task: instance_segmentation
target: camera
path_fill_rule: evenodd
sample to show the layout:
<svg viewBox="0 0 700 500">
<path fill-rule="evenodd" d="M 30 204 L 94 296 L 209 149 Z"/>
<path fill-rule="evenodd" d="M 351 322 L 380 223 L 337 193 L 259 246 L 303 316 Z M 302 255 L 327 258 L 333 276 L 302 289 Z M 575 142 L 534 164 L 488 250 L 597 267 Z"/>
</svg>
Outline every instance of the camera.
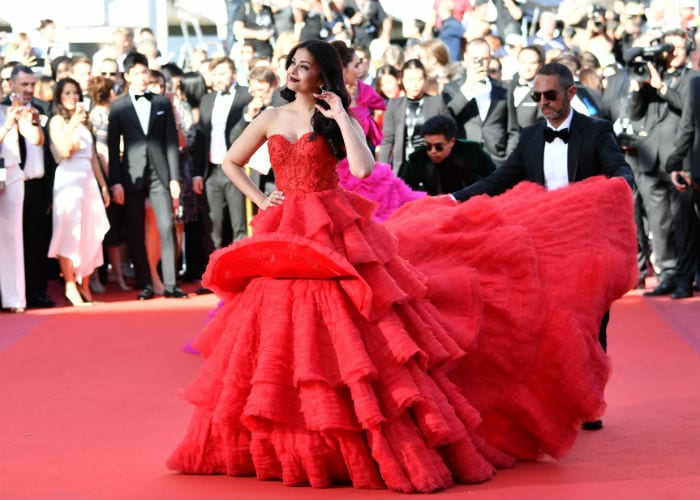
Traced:
<svg viewBox="0 0 700 500">
<path fill-rule="evenodd" d="M 647 63 L 651 62 L 657 71 L 662 74 L 666 71 L 669 57 L 673 52 L 674 48 L 673 44 L 664 43 L 643 48 L 635 47 L 627 50 L 623 56 L 632 79 L 640 81 L 648 81 L 650 77 L 649 71 Z"/>
</svg>

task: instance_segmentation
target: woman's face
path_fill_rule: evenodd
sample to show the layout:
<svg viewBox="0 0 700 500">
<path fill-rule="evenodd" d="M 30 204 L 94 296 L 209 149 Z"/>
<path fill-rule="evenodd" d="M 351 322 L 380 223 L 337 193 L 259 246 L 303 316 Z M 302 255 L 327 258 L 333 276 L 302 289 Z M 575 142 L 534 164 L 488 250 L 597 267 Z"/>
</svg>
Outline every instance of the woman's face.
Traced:
<svg viewBox="0 0 700 500">
<path fill-rule="evenodd" d="M 60 98 L 60 102 L 63 108 L 69 111 L 74 111 L 76 107 L 76 103 L 80 101 L 81 95 L 78 90 L 77 86 L 71 83 L 68 83 L 63 87 Z"/>
<path fill-rule="evenodd" d="M 402 83 L 407 97 L 411 99 L 416 99 L 422 97 L 424 91 L 425 77 L 422 69 L 413 68 L 403 70 Z"/>
<path fill-rule="evenodd" d="M 399 80 L 393 75 L 388 73 L 381 76 L 379 83 L 379 88 L 382 94 L 388 98 L 392 98 L 398 96 L 400 89 L 399 84 Z"/>
<path fill-rule="evenodd" d="M 319 68 L 310 52 L 303 48 L 299 48 L 294 54 L 287 69 L 287 87 L 291 90 L 297 93 L 317 93 L 323 84 Z"/>
<path fill-rule="evenodd" d="M 357 54 L 354 54 L 352 59 L 344 69 L 343 74 L 345 83 L 350 85 L 354 85 L 357 83 L 361 69 L 361 63 Z"/>
</svg>

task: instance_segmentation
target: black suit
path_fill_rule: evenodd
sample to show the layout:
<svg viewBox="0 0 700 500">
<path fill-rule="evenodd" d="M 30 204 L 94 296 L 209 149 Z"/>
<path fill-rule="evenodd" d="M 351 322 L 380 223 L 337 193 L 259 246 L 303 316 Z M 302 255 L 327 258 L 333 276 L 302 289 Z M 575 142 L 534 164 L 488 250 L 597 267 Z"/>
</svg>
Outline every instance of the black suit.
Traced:
<svg viewBox="0 0 700 500">
<path fill-rule="evenodd" d="M 486 152 L 490 154 L 496 165 L 500 165 L 514 148 L 518 140 L 518 135 L 509 129 L 509 121 L 507 101 L 508 90 L 502 86 L 500 81 L 489 78 L 491 84 L 490 103 L 485 119 L 481 118 L 476 100 L 473 98 L 468 100 L 462 92 L 460 83 L 455 81 L 446 85 L 443 91 L 443 96 L 448 107 L 460 128 L 458 136 L 482 144 Z"/>
<path fill-rule="evenodd" d="M 169 186 L 171 180 L 180 181 L 178 139 L 173 110 L 170 101 L 164 96 L 152 95 L 148 132 L 144 132 L 133 104 L 131 94 L 127 93 L 114 101 L 110 107 L 108 131 L 109 165 L 109 186 L 121 184 L 125 192 L 125 207 L 128 224 L 127 234 L 129 250 L 133 259 L 138 288 L 152 284 L 145 247 L 145 198 L 149 199 L 154 211 L 161 239 L 161 264 L 164 283 L 168 291 L 176 287 L 175 259 L 176 253 L 174 233 L 172 201 Z M 120 153 L 120 143 L 123 139 L 123 149 Z"/>
<path fill-rule="evenodd" d="M 426 192 L 430 195 L 448 194 L 458 189 L 468 186 L 492 173 L 496 167 L 489 154 L 484 152 L 480 144 L 472 141 L 456 140 L 449 156 L 442 162 L 436 165 L 429 157 L 425 147 L 418 148 L 410 157 L 399 176 L 413 189 Z"/>
<path fill-rule="evenodd" d="M 403 164 L 406 160 L 405 156 L 406 134 L 406 110 L 408 106 L 408 98 L 404 96 L 390 99 L 387 104 L 387 108 L 384 114 L 383 131 L 384 136 L 382 140 L 377 161 L 391 164 L 393 172 L 398 175 Z M 440 96 L 424 95 L 421 113 L 424 122 L 430 118 L 436 116 L 449 116 L 449 111 Z M 421 134 L 418 129 L 415 134 Z"/>
<path fill-rule="evenodd" d="M 616 176 L 624 177 L 632 187 L 633 183 L 632 172 L 616 142 L 609 122 L 595 119 L 574 112 L 571 122 L 567 156 L 568 162 L 567 166 L 569 181 L 573 182 L 597 175 Z M 542 121 L 524 129 L 516 148 L 501 166 L 490 176 L 454 194 L 457 200 L 464 201 L 473 196 L 481 194 L 497 195 L 525 180 L 545 185 L 544 161 L 544 130 L 546 122 Z"/>
<path fill-rule="evenodd" d="M 567 167 L 569 183 L 601 174 L 610 177 L 622 177 L 633 187 L 633 174 L 616 142 L 609 122 L 588 117 L 574 111 L 570 126 L 570 134 L 567 151 Z M 497 195 L 525 180 L 545 185 L 544 160 L 544 130 L 547 125 L 545 120 L 524 129 L 515 150 L 501 166 L 491 176 L 453 194 L 457 200 L 463 201 L 480 194 Z M 599 340 L 604 350 L 607 346 L 607 338 L 606 331 L 609 315 L 607 311 L 601 321 Z"/>
<path fill-rule="evenodd" d="M 233 241 L 240 240 L 246 236 L 245 196 L 225 175 L 221 169 L 221 165 L 210 163 L 210 151 L 212 139 L 212 120 L 215 103 L 220 93 L 211 92 L 202 97 L 200 108 L 199 139 L 196 143 L 194 152 L 195 164 L 194 176 L 204 177 L 208 210 L 211 240 L 207 242 L 209 251 L 223 247 L 224 241 L 223 232 L 224 210 L 228 206 Z M 247 87 L 236 85 L 233 97 L 232 103 L 227 115 L 224 131 L 227 150 L 246 127 L 243 118 L 247 105 L 252 98 L 249 93 Z"/>
</svg>

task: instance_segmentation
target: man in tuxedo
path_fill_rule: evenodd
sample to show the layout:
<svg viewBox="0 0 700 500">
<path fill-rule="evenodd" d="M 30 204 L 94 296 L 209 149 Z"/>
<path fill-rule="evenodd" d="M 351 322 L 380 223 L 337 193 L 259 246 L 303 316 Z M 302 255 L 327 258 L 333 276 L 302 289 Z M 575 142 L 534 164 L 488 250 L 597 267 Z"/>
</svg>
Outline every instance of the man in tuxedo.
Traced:
<svg viewBox="0 0 700 500">
<path fill-rule="evenodd" d="M 421 129 L 425 143 L 409 156 L 408 160 L 399 175 L 412 189 L 426 192 L 432 196 L 450 193 L 465 187 L 490 174 L 496 169 L 491 157 L 476 142 L 456 139 L 457 125 L 451 117 L 438 115 L 427 120 Z"/>
<path fill-rule="evenodd" d="M 607 121 L 594 119 L 580 114 L 571 108 L 571 101 L 577 92 L 572 72 L 565 66 L 558 63 L 548 63 L 540 70 L 535 78 L 532 97 L 536 101 L 546 119 L 524 129 L 515 150 L 493 174 L 451 195 L 457 200 L 463 201 L 480 194 L 498 195 L 522 181 L 531 181 L 545 186 L 549 190 L 557 189 L 579 180 L 598 175 L 610 177 L 623 177 L 633 187 L 633 174 L 613 135 L 611 124 Z M 606 312 L 601 321 L 599 339 L 604 351 L 607 346 L 606 330 L 610 312 Z M 584 422 L 583 428 L 589 430 L 602 429 L 602 421 Z"/>
<path fill-rule="evenodd" d="M 47 294 L 48 278 L 48 252 L 51 222 L 50 212 L 53 188 L 53 164 L 45 135 L 42 129 L 48 123 L 47 104 L 33 97 L 36 80 L 32 68 L 19 64 L 13 67 L 10 74 L 10 84 L 11 96 L 2 101 L 3 105 L 11 106 L 15 104 L 24 107 L 27 116 L 31 116 L 32 130 L 15 127 L 15 135 L 11 139 L 17 142 L 19 156 L 19 166 L 23 170 L 24 184 L 23 210 L 24 266 L 26 293 L 26 303 L 28 307 L 51 307 L 56 304 Z M 41 139 L 34 140 L 35 135 Z"/>
<path fill-rule="evenodd" d="M 443 91 L 443 97 L 452 115 L 461 127 L 459 137 L 482 144 L 486 152 L 490 154 L 496 165 L 500 165 L 514 148 L 519 136 L 510 130 L 507 103 L 507 90 L 500 81 L 488 76 L 488 69 L 492 51 L 484 38 L 475 38 L 468 43 L 464 57 L 467 70 L 466 80 L 461 85 L 457 81 L 447 84 Z"/>
<path fill-rule="evenodd" d="M 193 182 L 194 190 L 198 195 L 205 191 L 209 210 L 209 217 L 211 224 L 211 235 L 210 250 L 219 249 L 224 245 L 223 227 L 225 207 L 228 207 L 233 241 L 240 240 L 246 236 L 245 196 L 226 176 L 220 167 L 226 152 L 244 128 L 245 124 L 241 124 L 246 107 L 251 100 L 247 87 L 237 86 L 235 62 L 227 56 L 212 60 L 211 69 L 213 91 L 203 96 L 200 106 L 199 136 L 194 148 L 194 169 Z"/>
<path fill-rule="evenodd" d="M 617 176 L 623 177 L 632 187 L 633 183 L 632 172 L 615 140 L 610 123 L 581 115 L 571 108 L 571 102 L 576 92 L 573 76 L 569 69 L 557 62 L 544 65 L 535 78 L 532 97 L 537 103 L 546 120 L 524 128 L 516 147 L 503 164 L 491 175 L 466 188 L 452 194 L 457 201 L 465 201 L 473 196 L 481 194 L 497 195 L 525 180 L 545 185 L 550 190 L 596 175 Z"/>
<path fill-rule="evenodd" d="M 133 261 L 138 288 L 144 288 L 138 296 L 139 300 L 152 299 L 154 295 L 145 246 L 145 201 L 149 200 L 154 210 L 161 241 L 161 264 L 166 298 L 186 298 L 187 294 L 177 286 L 175 266 L 176 256 L 173 215 L 174 209 L 178 207 L 180 197 L 178 138 L 172 106 L 167 98 L 147 92 L 149 73 L 147 57 L 133 51 L 124 59 L 124 77 L 129 86 L 129 91 L 113 102 L 110 108 L 108 129 L 109 179 L 114 202 L 118 204 L 124 204 L 128 224 L 127 241 Z M 123 153 L 119 150 L 123 140 Z"/>
</svg>

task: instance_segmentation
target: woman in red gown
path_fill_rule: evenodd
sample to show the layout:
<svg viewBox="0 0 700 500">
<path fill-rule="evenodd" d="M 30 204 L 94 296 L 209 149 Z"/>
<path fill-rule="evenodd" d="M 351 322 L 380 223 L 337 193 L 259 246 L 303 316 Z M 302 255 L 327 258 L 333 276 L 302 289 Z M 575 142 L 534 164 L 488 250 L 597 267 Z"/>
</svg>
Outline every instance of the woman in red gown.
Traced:
<svg viewBox="0 0 700 500">
<path fill-rule="evenodd" d="M 198 474 L 256 475 L 259 479 L 281 479 L 285 484 L 324 487 L 341 482 L 361 488 L 389 488 L 403 492 L 431 492 L 459 482 L 481 482 L 518 459 L 535 459 L 545 454 L 558 458 L 571 447 L 581 423 L 604 412 L 603 390 L 609 373 L 608 360 L 596 341 L 601 314 L 634 283 L 636 248 L 630 189 L 622 180 L 594 179 L 550 193 L 535 185 L 523 185 L 497 198 L 480 197 L 458 206 L 448 198 L 425 198 L 404 206 L 384 226 L 373 220 L 374 203 L 338 187 L 336 163 L 346 156 L 351 174 L 365 178 L 374 164 L 361 128 L 348 113 L 348 99 L 336 50 L 323 41 L 307 41 L 292 49 L 287 62 L 287 105 L 267 110 L 254 120 L 227 153 L 223 167 L 227 175 L 261 209 L 254 221 L 254 236 L 213 253 L 203 283 L 225 302 L 194 343 L 205 360 L 198 376 L 182 393 L 196 408 L 185 437 L 167 463 L 172 470 Z M 241 167 L 266 139 L 279 190 L 265 196 L 247 179 Z"/>
</svg>

